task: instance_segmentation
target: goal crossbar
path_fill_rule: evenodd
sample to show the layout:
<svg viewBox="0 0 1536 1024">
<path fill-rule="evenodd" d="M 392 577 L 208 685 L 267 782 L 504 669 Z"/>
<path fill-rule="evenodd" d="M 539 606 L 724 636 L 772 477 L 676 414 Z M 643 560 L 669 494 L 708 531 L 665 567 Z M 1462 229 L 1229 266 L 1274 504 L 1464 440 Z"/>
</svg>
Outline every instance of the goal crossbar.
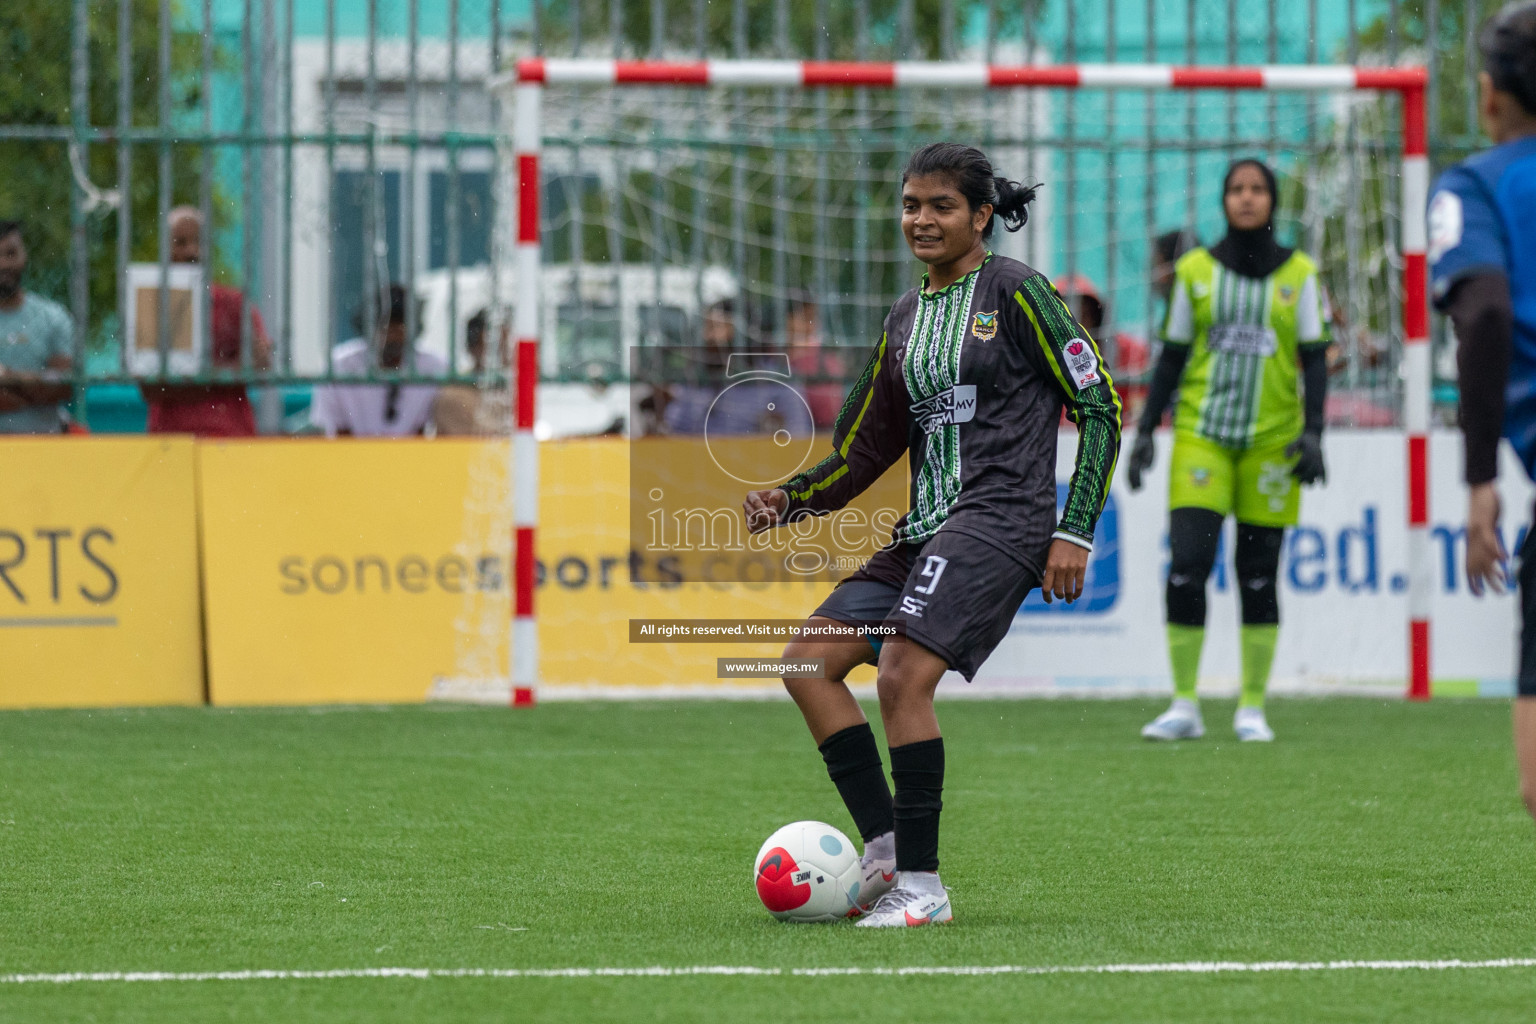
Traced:
<svg viewBox="0 0 1536 1024">
<path fill-rule="evenodd" d="M 1323 91 L 1356 89 L 1402 91 L 1424 89 L 1428 83 L 1424 68 L 1371 68 L 1342 65 L 1271 65 L 1244 67 L 1207 67 L 1128 63 L 1048 65 L 1006 65 L 964 62 L 845 62 L 782 60 L 718 60 L 678 61 L 530 58 L 518 62 L 515 74 L 501 80 L 527 84 L 554 85 L 568 84 L 884 88 L 918 87 L 981 88 L 1051 87 L 1060 88 L 1236 89 Z"/>
<path fill-rule="evenodd" d="M 535 543 L 538 507 L 538 451 L 534 433 L 541 302 L 540 163 L 542 147 L 542 94 L 545 88 L 571 85 L 711 87 L 997 89 L 1027 88 L 1339 92 L 1354 90 L 1397 93 L 1401 100 L 1401 214 L 1405 465 L 1408 542 L 1408 697 L 1423 700 L 1430 696 L 1430 561 L 1428 443 L 1431 392 L 1425 214 L 1429 181 L 1425 100 L 1428 75 L 1424 67 L 1360 67 L 1345 65 L 1278 65 L 1210 67 L 1126 63 L 1047 65 L 1009 65 L 963 62 L 844 62 L 788 60 L 717 60 L 671 61 L 531 57 L 518 61 L 512 74 L 497 77 L 492 86 L 514 92 L 512 139 L 516 169 L 515 267 L 519 296 L 513 313 L 515 400 L 513 448 L 514 585 L 511 681 L 515 699 L 529 700 L 539 673 L 535 614 Z"/>
</svg>

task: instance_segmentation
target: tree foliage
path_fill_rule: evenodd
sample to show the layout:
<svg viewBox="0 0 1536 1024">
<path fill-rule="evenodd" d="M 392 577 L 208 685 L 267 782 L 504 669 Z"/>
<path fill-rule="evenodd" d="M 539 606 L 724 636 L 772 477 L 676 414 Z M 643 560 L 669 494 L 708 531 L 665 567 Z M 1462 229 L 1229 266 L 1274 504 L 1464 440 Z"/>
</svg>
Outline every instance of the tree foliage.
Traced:
<svg viewBox="0 0 1536 1024">
<path fill-rule="evenodd" d="M 1373 22 L 1360 33 L 1362 51 L 1383 61 L 1390 56 L 1394 38 L 1399 53 L 1410 53 L 1428 65 L 1437 95 L 1429 128 L 1431 152 L 1437 166 L 1452 164 L 1486 143 L 1475 116 L 1476 76 L 1481 67 L 1475 44 L 1476 35 L 1483 23 L 1504 5 L 1505 0 L 1442 0 L 1436 6 L 1433 39 L 1427 0 L 1401 0 L 1395 25 L 1384 16 Z M 1466 42 L 1470 36 L 1474 43 L 1469 54 Z"/>
<path fill-rule="evenodd" d="M 67 0 L 13 0 L 0 7 L 0 88 L 0 123 L 34 136 L 0 140 L 0 218 L 23 221 L 30 257 L 27 286 L 67 304 L 70 259 L 72 178 L 68 142 L 43 137 L 46 132 L 72 126 L 73 4 Z M 120 57 L 117 4 L 94 1 L 88 4 L 89 127 L 106 130 L 117 126 Z M 131 0 L 132 125 L 140 129 L 159 126 L 159 0 Z M 132 147 L 129 203 L 132 259 L 152 259 L 157 256 L 159 195 L 158 148 L 154 143 Z M 93 327 L 112 314 L 116 306 L 117 217 L 100 207 L 88 220 L 89 296 Z M 170 125 L 201 122 L 200 68 L 201 37 L 184 29 L 173 33 Z M 197 201 L 202 163 L 200 146 L 173 145 L 172 204 Z M 118 173 L 118 143 L 99 141 L 85 146 L 83 164 L 98 189 L 116 188 Z M 182 23 L 172 10 L 173 26 Z"/>
</svg>

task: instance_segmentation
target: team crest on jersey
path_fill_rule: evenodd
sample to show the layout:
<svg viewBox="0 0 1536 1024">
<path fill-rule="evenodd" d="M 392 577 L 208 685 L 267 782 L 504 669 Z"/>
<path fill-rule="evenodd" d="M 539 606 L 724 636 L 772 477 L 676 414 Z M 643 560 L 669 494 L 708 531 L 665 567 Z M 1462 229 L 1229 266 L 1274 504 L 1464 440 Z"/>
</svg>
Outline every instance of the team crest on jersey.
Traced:
<svg viewBox="0 0 1536 1024">
<path fill-rule="evenodd" d="M 976 312 L 973 320 L 972 335 L 982 342 L 990 341 L 996 336 L 998 311 L 989 312 Z"/>
<path fill-rule="evenodd" d="M 1065 345 L 1064 351 L 1067 367 L 1079 391 L 1100 382 L 1101 378 L 1098 372 L 1098 359 L 1092 346 L 1083 339 L 1074 338 Z"/>
<path fill-rule="evenodd" d="M 974 418 L 976 410 L 976 385 L 955 385 L 910 406 L 910 411 L 926 433 L 931 433 L 941 426 L 969 422 Z"/>
</svg>

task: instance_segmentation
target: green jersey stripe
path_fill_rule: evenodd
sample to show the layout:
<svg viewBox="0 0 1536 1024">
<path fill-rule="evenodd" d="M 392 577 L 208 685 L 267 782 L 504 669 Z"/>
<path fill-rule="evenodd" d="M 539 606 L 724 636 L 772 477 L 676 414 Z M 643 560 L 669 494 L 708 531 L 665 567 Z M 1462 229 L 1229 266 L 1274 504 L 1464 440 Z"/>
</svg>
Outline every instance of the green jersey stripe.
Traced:
<svg viewBox="0 0 1536 1024">
<path fill-rule="evenodd" d="M 1092 540 L 1093 526 L 1107 498 L 1118 453 L 1118 435 L 1122 410 L 1121 401 L 1092 334 L 1078 325 L 1055 292 L 1039 277 L 1030 277 L 1014 297 L 1033 326 L 1037 342 L 1080 429 L 1079 447 L 1060 528 Z M 1067 379 L 1062 349 L 1079 338 L 1092 348 L 1102 380 L 1097 384 L 1080 390 Z"/>
<path fill-rule="evenodd" d="M 955 387 L 959 379 L 960 362 L 971 308 L 980 274 L 980 268 L 936 294 L 920 294 L 918 308 L 903 365 L 903 375 L 913 400 L 920 401 Z M 943 423 L 925 437 L 925 450 L 916 481 L 914 508 L 901 534 L 905 541 L 922 541 L 938 530 L 961 491 L 960 425 Z"/>
</svg>

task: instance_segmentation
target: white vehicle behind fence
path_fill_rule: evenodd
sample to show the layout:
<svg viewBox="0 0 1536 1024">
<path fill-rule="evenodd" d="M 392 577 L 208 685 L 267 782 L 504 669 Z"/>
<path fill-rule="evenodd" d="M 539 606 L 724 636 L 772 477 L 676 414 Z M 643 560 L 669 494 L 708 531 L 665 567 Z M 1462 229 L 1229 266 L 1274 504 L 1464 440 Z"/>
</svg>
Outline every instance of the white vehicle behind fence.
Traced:
<svg viewBox="0 0 1536 1024">
<path fill-rule="evenodd" d="M 629 433 L 628 349 L 641 345 L 699 345 L 702 311 L 714 303 L 737 298 L 739 286 L 734 274 L 722 267 L 656 267 L 650 264 L 583 264 L 578 268 L 567 263 L 543 267 L 540 366 L 545 381 L 539 388 L 535 433 L 542 439 L 613 432 L 616 424 Z M 443 270 L 420 275 L 415 281 L 421 331 L 416 348 L 452 359 L 461 374 L 474 369 L 466 342 L 468 322 L 477 314 L 499 305 L 499 320 L 510 329 L 519 288 L 511 267 L 502 267 L 493 297 L 491 267 L 479 265 L 459 269 L 456 274 Z"/>
</svg>

